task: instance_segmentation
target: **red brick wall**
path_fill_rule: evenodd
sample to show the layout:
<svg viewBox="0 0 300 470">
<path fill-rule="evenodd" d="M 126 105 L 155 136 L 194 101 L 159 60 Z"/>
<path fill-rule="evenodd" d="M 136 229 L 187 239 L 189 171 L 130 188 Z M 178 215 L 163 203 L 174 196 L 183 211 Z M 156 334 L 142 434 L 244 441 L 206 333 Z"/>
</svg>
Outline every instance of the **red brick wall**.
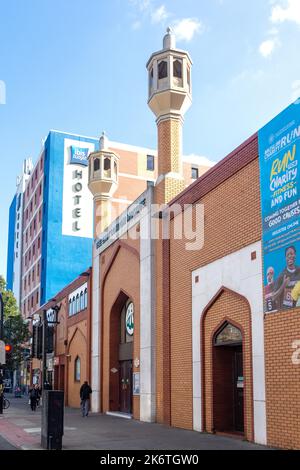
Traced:
<svg viewBox="0 0 300 470">
<path fill-rule="evenodd" d="M 265 315 L 265 343 L 266 365 L 266 391 L 267 413 L 267 433 L 268 443 L 273 446 L 296 449 L 300 449 L 300 364 L 293 364 L 292 357 L 296 350 L 292 346 L 295 340 L 300 340 L 300 326 L 299 309 L 291 311 Z"/>
</svg>

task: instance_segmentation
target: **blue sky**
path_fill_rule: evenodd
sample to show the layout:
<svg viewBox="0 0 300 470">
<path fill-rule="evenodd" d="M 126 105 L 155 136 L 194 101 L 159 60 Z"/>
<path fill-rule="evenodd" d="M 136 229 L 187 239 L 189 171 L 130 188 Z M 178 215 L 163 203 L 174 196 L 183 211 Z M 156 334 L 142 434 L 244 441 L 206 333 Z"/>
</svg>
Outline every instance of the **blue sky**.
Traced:
<svg viewBox="0 0 300 470">
<path fill-rule="evenodd" d="M 0 216 L 0 274 L 6 274 L 6 264 L 8 209 L 15 190 L 15 179 L 20 172 L 23 159 L 30 155 L 35 162 L 41 147 L 41 141 L 51 128 L 91 136 L 98 136 L 104 129 L 112 140 L 148 147 L 156 148 L 156 127 L 154 117 L 147 106 L 147 75 L 145 65 L 152 52 L 161 49 L 163 36 L 168 25 L 172 26 L 177 34 L 177 46 L 190 52 L 193 60 L 193 104 L 186 116 L 184 128 L 184 154 L 194 154 L 218 161 L 267 122 L 300 95 L 300 70 L 299 55 L 300 33 L 300 0 L 129 0 L 16 0 L 10 2 L 0 0 L 0 187 L 1 193 Z"/>
</svg>

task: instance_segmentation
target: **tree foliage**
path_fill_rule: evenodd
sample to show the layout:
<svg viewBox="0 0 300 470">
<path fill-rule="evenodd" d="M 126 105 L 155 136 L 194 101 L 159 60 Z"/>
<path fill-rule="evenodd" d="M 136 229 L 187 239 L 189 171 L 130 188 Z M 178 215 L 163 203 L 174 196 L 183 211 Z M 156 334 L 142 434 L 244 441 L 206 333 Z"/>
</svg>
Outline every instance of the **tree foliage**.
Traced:
<svg viewBox="0 0 300 470">
<path fill-rule="evenodd" d="M 0 274 L 0 291 L 2 295 L 4 306 L 4 318 L 6 319 L 13 316 L 17 316 L 20 315 L 16 300 L 12 291 L 6 290 L 6 283 L 4 278 Z"/>
<path fill-rule="evenodd" d="M 0 275 L 0 291 L 2 295 L 4 307 L 4 342 L 11 345 L 12 347 L 11 353 L 7 354 L 6 367 L 12 369 L 16 369 L 22 361 L 24 357 L 25 343 L 30 339 L 30 334 L 28 326 L 24 321 L 19 311 L 16 300 L 12 292 L 6 290 L 6 283 L 3 277 Z"/>
</svg>

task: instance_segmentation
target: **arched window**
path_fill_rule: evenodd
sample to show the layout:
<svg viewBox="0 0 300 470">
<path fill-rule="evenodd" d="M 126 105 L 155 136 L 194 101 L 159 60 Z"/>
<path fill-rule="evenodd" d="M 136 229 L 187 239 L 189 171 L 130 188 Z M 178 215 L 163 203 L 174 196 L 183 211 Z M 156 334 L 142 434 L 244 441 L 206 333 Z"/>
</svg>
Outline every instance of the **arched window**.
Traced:
<svg viewBox="0 0 300 470">
<path fill-rule="evenodd" d="M 69 299 L 69 316 L 73 315 L 72 314 L 72 299 Z"/>
<path fill-rule="evenodd" d="M 76 382 L 80 382 L 81 376 L 81 363 L 80 358 L 81 357 L 77 356 L 74 363 L 74 381 Z"/>
<path fill-rule="evenodd" d="M 94 161 L 94 171 L 98 171 L 100 168 L 100 159 L 98 158 L 97 157 Z"/>
<path fill-rule="evenodd" d="M 114 174 L 115 180 L 117 177 L 117 164 L 115 160 L 114 162 Z"/>
<path fill-rule="evenodd" d="M 167 62 L 163 60 L 164 61 L 159 62 L 158 67 L 158 79 L 162 79 L 167 77 L 168 75 L 168 69 Z"/>
<path fill-rule="evenodd" d="M 84 310 L 85 306 L 84 308 L 84 295 L 83 291 L 81 291 L 80 296 L 80 310 Z"/>
<path fill-rule="evenodd" d="M 153 87 L 153 75 L 154 77 L 153 71 L 153 67 L 152 67 L 149 74 L 149 95 L 152 91 Z"/>
<path fill-rule="evenodd" d="M 215 336 L 215 346 L 221 346 L 237 344 L 241 344 L 242 342 L 242 334 L 240 330 L 236 327 L 231 324 L 226 322 L 221 329 Z"/>
<path fill-rule="evenodd" d="M 80 310 L 80 299 L 79 292 L 76 297 L 76 312 L 77 314 Z"/>
<path fill-rule="evenodd" d="M 72 301 L 72 315 L 76 314 L 75 313 L 76 303 L 75 296 L 73 296 Z"/>
<path fill-rule="evenodd" d="M 87 288 L 85 288 L 84 295 L 84 308 L 87 308 L 88 302 Z"/>
<path fill-rule="evenodd" d="M 104 176 L 108 178 L 112 177 L 111 176 L 111 162 L 110 158 L 106 157 L 104 160 Z"/>
<path fill-rule="evenodd" d="M 182 78 L 182 61 L 177 59 L 173 61 L 173 76 L 177 78 Z"/>
</svg>

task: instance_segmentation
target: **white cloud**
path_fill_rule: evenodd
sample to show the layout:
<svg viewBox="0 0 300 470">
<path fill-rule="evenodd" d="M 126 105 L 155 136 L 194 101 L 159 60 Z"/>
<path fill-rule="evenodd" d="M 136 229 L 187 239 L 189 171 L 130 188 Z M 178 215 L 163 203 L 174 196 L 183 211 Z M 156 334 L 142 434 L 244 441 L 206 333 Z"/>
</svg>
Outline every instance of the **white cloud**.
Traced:
<svg viewBox="0 0 300 470">
<path fill-rule="evenodd" d="M 191 154 L 183 156 L 183 161 L 187 163 L 193 163 L 198 165 L 211 167 L 215 165 L 216 163 L 216 162 L 209 159 L 207 157 L 194 154 Z"/>
<path fill-rule="evenodd" d="M 135 7 L 137 7 L 140 11 L 144 11 L 149 9 L 151 6 L 152 0 L 129 0 L 131 4 Z"/>
<path fill-rule="evenodd" d="M 169 16 L 169 14 L 166 9 L 165 5 L 161 5 L 160 7 L 154 10 L 151 14 L 152 22 L 155 23 L 160 23 L 167 19 Z"/>
<path fill-rule="evenodd" d="M 274 39 L 269 39 L 264 41 L 260 44 L 259 51 L 261 55 L 265 58 L 267 58 L 271 56 L 274 51 L 276 46 L 279 44 L 279 40 L 276 38 Z"/>
<path fill-rule="evenodd" d="M 271 16 L 271 21 L 274 23 L 282 23 L 286 21 L 290 21 L 295 22 L 300 25 L 300 0 L 286 0 L 285 5 L 286 3 L 286 7 L 284 7 L 280 4 L 275 5 L 272 9 Z"/>
<path fill-rule="evenodd" d="M 292 101 L 295 101 L 300 98 L 300 80 L 295 80 L 292 84 Z"/>
<path fill-rule="evenodd" d="M 136 21 L 132 24 L 132 28 L 133 30 L 137 30 L 141 28 L 142 24 L 140 21 Z"/>
<path fill-rule="evenodd" d="M 173 30 L 177 40 L 188 41 L 192 40 L 192 39 L 196 33 L 202 33 L 204 29 L 203 24 L 196 18 L 183 18 L 185 19 L 177 20 L 173 25 Z"/>
<path fill-rule="evenodd" d="M 264 76 L 264 71 L 260 69 L 256 70 L 244 70 L 237 75 L 232 78 L 231 81 L 231 85 L 235 85 L 240 82 L 247 80 L 248 81 L 256 81 L 261 80 Z"/>
</svg>

